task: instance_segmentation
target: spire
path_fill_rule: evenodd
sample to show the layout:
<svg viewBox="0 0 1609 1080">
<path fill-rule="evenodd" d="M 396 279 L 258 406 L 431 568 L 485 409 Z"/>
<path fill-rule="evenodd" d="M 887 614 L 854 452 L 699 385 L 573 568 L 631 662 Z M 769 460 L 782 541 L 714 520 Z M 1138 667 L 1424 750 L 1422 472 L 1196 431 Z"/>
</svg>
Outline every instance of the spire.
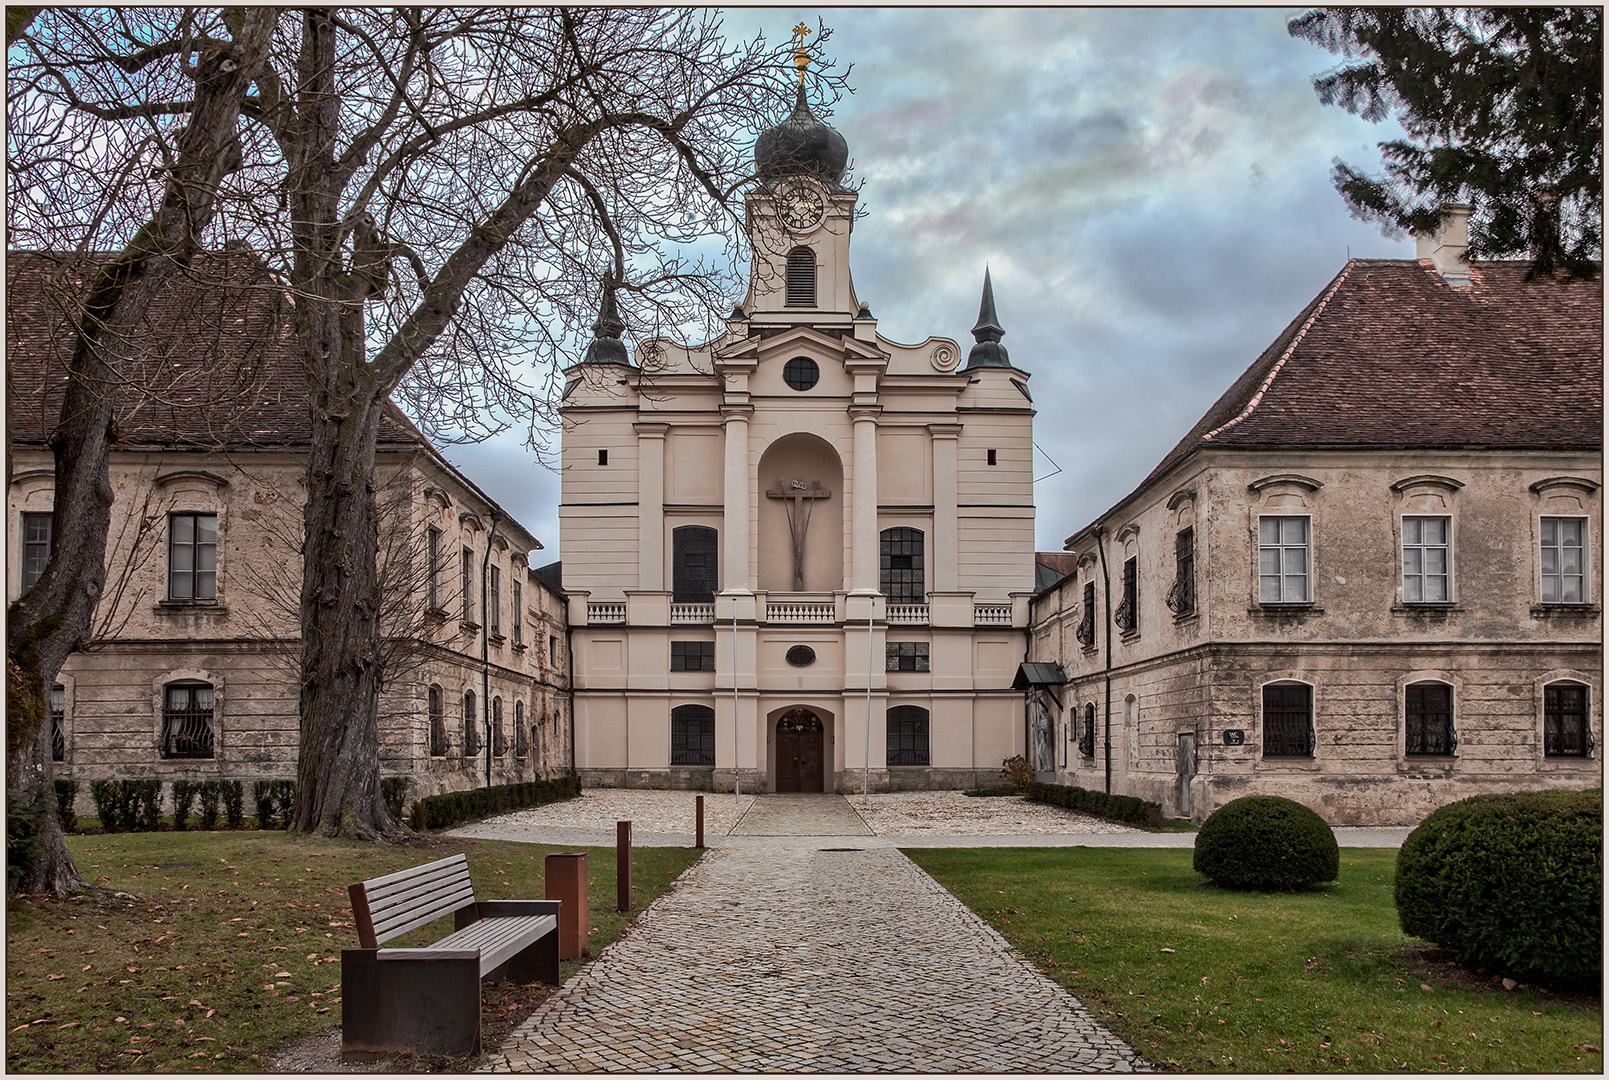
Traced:
<svg viewBox="0 0 1609 1080">
<path fill-rule="evenodd" d="M 629 356 L 620 336 L 626 326 L 619 317 L 614 298 L 615 288 L 613 282 L 605 281 L 600 313 L 598 319 L 593 328 L 594 336 L 583 359 L 583 363 L 609 363 L 630 366 Z"/>
<path fill-rule="evenodd" d="M 989 366 L 1000 367 L 1010 367 L 1007 350 L 999 343 L 1005 332 L 1001 326 L 996 313 L 990 274 L 987 266 L 978 319 L 972 333 L 976 342 L 969 353 L 966 368 L 972 368 Z"/>
</svg>

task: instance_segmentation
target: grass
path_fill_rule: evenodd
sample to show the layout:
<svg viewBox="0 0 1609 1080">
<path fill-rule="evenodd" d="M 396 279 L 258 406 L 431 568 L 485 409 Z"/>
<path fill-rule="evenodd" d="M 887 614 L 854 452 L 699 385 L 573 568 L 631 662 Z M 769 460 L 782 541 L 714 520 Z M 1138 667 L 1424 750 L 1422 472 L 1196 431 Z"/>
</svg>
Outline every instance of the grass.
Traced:
<svg viewBox="0 0 1609 1080">
<path fill-rule="evenodd" d="M 1210 887 L 1192 869 L 1189 849 L 919 849 L 905 853 L 1094 1011 L 1098 1018 L 1157 1066 L 1177 1071 L 1601 1072 L 1602 1002 L 1570 1001 L 1537 991 L 1463 988 L 1414 959 L 1419 942 L 1400 933 L 1391 894 L 1396 852 L 1343 848 L 1340 881 L 1305 893 L 1237 893 Z"/>
<path fill-rule="evenodd" d="M 348 884 L 462 851 L 468 855 L 477 895 L 486 899 L 543 897 L 543 855 L 558 850 L 588 851 L 589 954 L 613 940 L 633 916 L 617 912 L 614 848 L 569 848 L 484 840 L 437 838 L 398 847 L 295 837 L 274 831 L 189 831 L 70 837 L 68 842 L 87 881 L 137 895 L 135 900 L 106 899 L 92 893 L 64 902 L 24 896 L 7 905 L 6 1060 L 8 1071 L 263 1071 L 275 1046 L 314 1034 L 340 1020 L 340 950 L 358 946 L 345 890 Z M 699 854 L 690 848 L 634 848 L 633 905 L 639 909 L 664 890 Z M 390 942 L 395 945 L 428 944 L 452 929 L 449 919 Z M 568 961 L 561 968 L 567 978 L 580 962 Z"/>
</svg>

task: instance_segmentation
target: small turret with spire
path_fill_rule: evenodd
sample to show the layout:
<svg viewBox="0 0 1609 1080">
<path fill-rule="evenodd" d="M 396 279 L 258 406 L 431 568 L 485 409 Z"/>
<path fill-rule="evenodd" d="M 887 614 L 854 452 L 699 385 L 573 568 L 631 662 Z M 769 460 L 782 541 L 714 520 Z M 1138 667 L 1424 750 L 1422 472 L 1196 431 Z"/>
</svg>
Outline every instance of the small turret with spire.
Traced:
<svg viewBox="0 0 1609 1080">
<path fill-rule="evenodd" d="M 999 343 L 1005 332 L 999 323 L 992 291 L 992 285 L 989 271 L 986 266 L 986 271 L 978 320 L 972 331 L 976 343 L 969 352 L 966 369 L 982 367 L 1011 367 L 1007 350 Z"/>
<path fill-rule="evenodd" d="M 619 316 L 615 302 L 615 287 L 613 282 L 605 282 L 600 314 L 593 328 L 594 336 L 585 353 L 583 363 L 616 364 L 630 366 L 628 351 L 620 336 L 626 327 Z"/>
</svg>

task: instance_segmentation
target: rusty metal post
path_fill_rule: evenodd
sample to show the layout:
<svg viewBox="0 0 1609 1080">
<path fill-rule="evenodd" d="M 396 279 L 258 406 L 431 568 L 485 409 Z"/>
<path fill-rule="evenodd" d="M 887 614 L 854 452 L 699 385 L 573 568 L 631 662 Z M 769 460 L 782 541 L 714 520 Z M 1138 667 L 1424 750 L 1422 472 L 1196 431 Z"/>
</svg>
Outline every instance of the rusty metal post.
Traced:
<svg viewBox="0 0 1609 1080">
<path fill-rule="evenodd" d="M 559 959 L 577 959 L 583 955 L 588 935 L 587 880 L 587 854 L 582 853 L 552 853 L 545 857 L 545 899 L 561 901 L 559 916 Z"/>
<path fill-rule="evenodd" d="M 631 867 L 632 823 L 628 821 L 617 821 L 617 911 L 626 912 L 631 909 Z"/>
<path fill-rule="evenodd" d="M 704 797 L 700 794 L 696 799 L 696 831 L 695 848 L 704 849 Z"/>
</svg>

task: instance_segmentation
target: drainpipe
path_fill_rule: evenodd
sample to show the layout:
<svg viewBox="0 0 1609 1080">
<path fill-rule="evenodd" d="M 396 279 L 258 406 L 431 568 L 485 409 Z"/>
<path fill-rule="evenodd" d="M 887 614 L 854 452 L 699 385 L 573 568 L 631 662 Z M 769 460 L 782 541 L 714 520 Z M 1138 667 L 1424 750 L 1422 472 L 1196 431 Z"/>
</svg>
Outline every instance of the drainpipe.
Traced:
<svg viewBox="0 0 1609 1080">
<path fill-rule="evenodd" d="M 1110 795 L 1112 790 L 1111 683 L 1112 651 L 1111 647 L 1112 623 L 1110 597 L 1110 577 L 1104 551 L 1104 526 L 1098 526 L 1094 529 L 1103 577 L 1103 588 L 1104 624 L 1102 631 L 1105 647 L 1104 681 L 1105 685 L 1105 725 L 1104 746 L 1105 768 L 1105 793 Z"/>
<path fill-rule="evenodd" d="M 481 600 L 481 652 L 483 683 L 482 708 L 485 733 L 485 774 L 487 787 L 492 786 L 492 708 L 489 687 L 489 638 L 490 616 L 488 605 L 488 579 L 492 545 L 497 533 L 498 517 L 494 511 L 489 511 L 491 526 L 487 539 L 482 569 L 480 594 Z"/>
</svg>

